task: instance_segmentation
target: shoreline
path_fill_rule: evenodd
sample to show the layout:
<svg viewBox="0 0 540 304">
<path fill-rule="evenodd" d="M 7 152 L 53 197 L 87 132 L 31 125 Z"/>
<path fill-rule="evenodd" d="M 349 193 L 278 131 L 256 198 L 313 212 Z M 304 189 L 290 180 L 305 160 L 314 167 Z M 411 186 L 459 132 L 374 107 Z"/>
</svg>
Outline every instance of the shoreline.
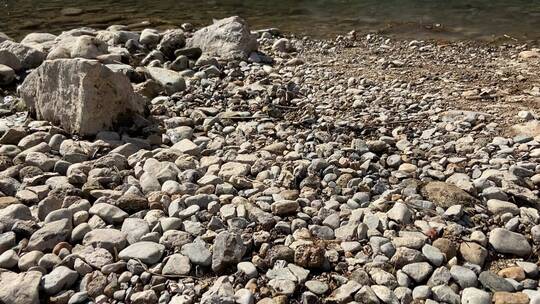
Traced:
<svg viewBox="0 0 540 304">
<path fill-rule="evenodd" d="M 501 304 L 511 300 L 526 304 L 540 301 L 537 252 L 540 241 L 540 73 L 540 50 L 526 44 L 479 45 L 475 42 L 441 43 L 348 33 L 329 40 L 298 38 L 265 30 L 252 33 L 241 18 L 230 17 L 200 29 L 184 23 L 179 30 L 135 32 L 116 25 L 103 32 L 77 28 L 59 35 L 36 34 L 20 42 L 0 41 L 0 57 L 20 78 L 8 83 L 19 92 L 2 103 L 0 125 L 0 269 L 0 300 L 6 303 L 56 301 L 82 302 L 183 303 L 454 303 Z M 28 110 L 34 118 L 23 117 Z"/>
</svg>

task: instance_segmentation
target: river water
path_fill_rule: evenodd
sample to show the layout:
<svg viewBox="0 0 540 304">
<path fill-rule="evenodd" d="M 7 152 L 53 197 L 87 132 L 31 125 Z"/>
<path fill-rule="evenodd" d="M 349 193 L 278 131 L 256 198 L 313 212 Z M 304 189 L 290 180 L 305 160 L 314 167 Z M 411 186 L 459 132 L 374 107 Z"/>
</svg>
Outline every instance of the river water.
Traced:
<svg viewBox="0 0 540 304">
<path fill-rule="evenodd" d="M 85 25 L 97 28 L 104 28 L 112 24 L 131 24 L 147 21 L 154 27 L 168 27 L 190 22 L 199 25 L 211 23 L 212 19 L 235 15 L 239 15 L 247 19 L 253 28 L 276 27 L 286 32 L 315 37 L 330 37 L 353 30 L 362 33 L 369 33 L 373 32 L 409 38 L 421 39 L 430 38 L 447 40 L 466 39 L 495 41 L 503 37 L 522 40 L 538 40 L 540 36 L 540 0 L 534 0 L 272 0 L 163 0 L 157 1 L 125 0 L 0 0 L 0 31 L 19 39 L 27 33 L 41 31 L 55 33 L 79 26 Z M 66 14 L 65 8 L 76 8 L 82 10 L 79 15 Z"/>
</svg>

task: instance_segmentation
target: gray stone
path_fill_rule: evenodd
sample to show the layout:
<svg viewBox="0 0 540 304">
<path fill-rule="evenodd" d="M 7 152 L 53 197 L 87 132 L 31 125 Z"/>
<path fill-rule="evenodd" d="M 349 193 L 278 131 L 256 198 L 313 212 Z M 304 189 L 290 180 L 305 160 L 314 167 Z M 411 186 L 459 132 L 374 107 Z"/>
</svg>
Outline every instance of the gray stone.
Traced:
<svg viewBox="0 0 540 304">
<path fill-rule="evenodd" d="M 182 254 L 188 256 L 190 260 L 193 264 L 205 266 L 210 266 L 212 262 L 212 254 L 205 244 L 202 240 L 197 239 L 193 242 L 182 246 L 181 251 Z"/>
<path fill-rule="evenodd" d="M 191 269 L 190 259 L 184 255 L 178 254 L 174 254 L 169 256 L 167 261 L 163 267 L 162 274 L 169 275 L 185 275 L 189 273 Z"/>
<path fill-rule="evenodd" d="M 133 259 L 140 260 L 144 263 L 151 265 L 157 263 L 161 258 L 165 250 L 165 246 L 157 243 L 149 242 L 145 241 L 141 241 L 133 244 L 129 246 L 122 250 L 119 254 L 119 258 L 125 260 Z"/>
<path fill-rule="evenodd" d="M 412 215 L 410 211 L 406 205 L 402 203 L 398 202 L 397 201 L 394 205 L 387 213 L 388 218 L 393 220 L 399 223 L 406 224 L 407 224 L 411 223 Z"/>
<path fill-rule="evenodd" d="M 40 229 L 33 233 L 29 240 L 27 247 L 28 250 L 34 250 L 45 251 L 52 250 L 56 244 L 64 241 L 69 239 L 71 232 L 71 225 L 69 220 L 62 220 L 51 222 L 46 224 Z"/>
<path fill-rule="evenodd" d="M 129 244 L 133 244 L 137 242 L 146 234 L 150 232 L 149 224 L 143 219 L 135 218 L 126 218 L 122 225 L 121 231 L 126 234 L 126 238 Z"/>
<path fill-rule="evenodd" d="M 258 276 L 258 272 L 254 264 L 250 262 L 241 262 L 237 264 L 238 271 L 239 271 L 243 273 L 248 279 L 255 278 Z"/>
<path fill-rule="evenodd" d="M 34 48 L 12 41 L 7 40 L 0 43 L 0 51 L 2 50 L 9 51 L 17 57 L 21 63 L 23 69 L 30 69 L 35 68 L 41 65 L 45 59 L 46 55 L 42 52 Z"/>
<path fill-rule="evenodd" d="M 460 296 L 453 291 L 449 286 L 445 285 L 439 285 L 441 286 L 436 286 L 432 288 L 433 296 L 434 299 L 438 301 L 450 304 L 460 304 Z"/>
<path fill-rule="evenodd" d="M 167 94 L 173 94 L 177 92 L 184 91 L 186 88 L 186 84 L 182 76 L 178 72 L 157 67 L 147 67 L 146 70 L 148 77 L 154 80 L 166 89 Z"/>
<path fill-rule="evenodd" d="M 490 233 L 489 238 L 489 242 L 497 252 L 506 254 L 510 254 L 523 257 L 531 255 L 532 249 L 526 238 L 521 234 L 509 231 L 505 229 L 501 228 L 494 228 Z"/>
<path fill-rule="evenodd" d="M 456 265 L 455 265 L 451 267 L 450 272 L 452 277 L 460 286 L 460 287 L 464 289 L 470 287 L 476 287 L 478 281 L 476 275 L 473 271 L 468 268 L 462 266 Z"/>
<path fill-rule="evenodd" d="M 110 224 L 114 224 L 121 223 L 129 215 L 119 208 L 110 204 L 106 203 L 96 203 L 88 210 L 89 214 L 98 216 L 106 222 Z"/>
<path fill-rule="evenodd" d="M 127 246 L 126 234 L 116 229 L 96 229 L 89 232 L 84 236 L 83 241 L 83 245 L 91 245 L 91 246 L 103 248 L 110 251 L 111 253 L 115 253 L 119 252 Z"/>
<path fill-rule="evenodd" d="M 440 266 L 444 262 L 445 258 L 441 251 L 437 248 L 428 244 L 427 244 L 422 247 L 422 254 L 428 259 L 430 263 L 436 266 Z"/>
<path fill-rule="evenodd" d="M 0 85 L 2 85 L 2 86 L 11 84 L 15 79 L 15 77 L 16 75 L 14 70 L 10 67 L 6 65 L 2 64 L 0 64 Z"/>
<path fill-rule="evenodd" d="M 19 258 L 16 251 L 14 250 L 8 250 L 1 254 L 0 255 L 0 268 L 9 269 L 13 268 L 14 267 L 18 264 Z"/>
<path fill-rule="evenodd" d="M 46 62 L 30 73 L 23 83 L 20 89 L 21 96 L 31 110 L 35 112 L 38 119 L 47 120 L 62 127 L 66 131 L 83 135 L 91 135 L 96 134 L 100 131 L 109 129 L 123 117 L 129 113 L 141 113 L 143 109 L 142 99 L 134 93 L 129 78 L 119 73 L 114 73 L 105 66 L 96 61 L 84 59 L 59 59 Z"/>
<path fill-rule="evenodd" d="M 188 47 L 199 47 L 203 52 L 203 56 L 210 57 L 219 57 L 226 60 L 231 59 L 246 59 L 251 53 L 257 49 L 257 41 L 252 35 L 246 21 L 236 16 L 215 21 L 214 24 L 199 30 L 193 34 L 192 38 L 188 39 L 187 44 Z"/>
<path fill-rule="evenodd" d="M 305 281 L 305 286 L 312 292 L 319 295 L 325 294 L 328 290 L 329 288 L 327 284 L 323 282 L 315 280 L 311 280 L 306 282 Z"/>
<path fill-rule="evenodd" d="M 327 302 L 328 301 L 341 304 L 344 303 L 348 303 L 352 298 L 355 292 L 356 293 L 362 286 L 357 282 L 352 280 L 347 282 L 347 283 L 342 285 L 332 292 L 332 294 L 327 298 Z"/>
<path fill-rule="evenodd" d="M 227 267 L 238 263 L 244 255 L 246 248 L 239 234 L 223 231 L 217 235 L 214 241 L 213 251 L 212 258 L 212 270 L 217 272 L 224 271 Z"/>
<path fill-rule="evenodd" d="M 222 276 L 216 280 L 211 288 L 203 294 L 200 300 L 200 304 L 214 304 L 218 303 L 223 304 L 235 304 L 234 291 L 232 284 L 227 276 Z"/>
<path fill-rule="evenodd" d="M 47 294 L 52 295 L 57 293 L 62 290 L 70 287 L 74 284 L 78 277 L 78 273 L 64 266 L 59 266 L 55 268 L 48 275 L 43 276 L 41 284 L 44 290 Z"/>
<path fill-rule="evenodd" d="M 489 271 L 483 271 L 479 276 L 478 278 L 481 283 L 485 288 L 490 290 L 494 292 L 499 291 L 513 292 L 514 288 L 512 284 L 503 278 Z"/>
<path fill-rule="evenodd" d="M 378 298 L 385 303 L 390 304 L 397 304 L 400 302 L 399 301 L 394 293 L 388 287 L 379 285 L 372 285 L 371 288 Z"/>
<path fill-rule="evenodd" d="M 433 269 L 431 265 L 429 263 L 425 262 L 420 262 L 418 263 L 414 263 L 406 265 L 402 268 L 402 271 L 419 283 L 424 281 L 428 278 L 431 273 Z"/>
</svg>

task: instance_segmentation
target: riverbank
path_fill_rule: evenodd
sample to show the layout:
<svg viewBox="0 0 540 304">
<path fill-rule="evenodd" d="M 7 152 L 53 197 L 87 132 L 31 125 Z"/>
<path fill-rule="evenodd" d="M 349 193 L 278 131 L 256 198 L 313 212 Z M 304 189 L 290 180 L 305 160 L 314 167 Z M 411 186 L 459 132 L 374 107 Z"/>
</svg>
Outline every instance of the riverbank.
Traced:
<svg viewBox="0 0 540 304">
<path fill-rule="evenodd" d="M 539 188 L 540 182 L 540 92 L 540 52 L 529 45 L 491 45 L 469 42 L 446 43 L 390 39 L 382 36 L 347 34 L 328 41 L 283 36 L 273 29 L 251 32 L 244 20 L 231 17 L 201 30 L 184 23 L 181 30 L 135 32 L 117 25 L 106 30 L 76 29 L 57 36 L 36 33 L 20 42 L 0 42 L 0 62 L 11 67 L 14 78 L 3 87 L 0 126 L 0 266 L 0 300 L 6 303 L 87 303 L 311 303 L 509 303 L 537 303 L 540 299 L 537 249 L 540 242 Z"/>
</svg>

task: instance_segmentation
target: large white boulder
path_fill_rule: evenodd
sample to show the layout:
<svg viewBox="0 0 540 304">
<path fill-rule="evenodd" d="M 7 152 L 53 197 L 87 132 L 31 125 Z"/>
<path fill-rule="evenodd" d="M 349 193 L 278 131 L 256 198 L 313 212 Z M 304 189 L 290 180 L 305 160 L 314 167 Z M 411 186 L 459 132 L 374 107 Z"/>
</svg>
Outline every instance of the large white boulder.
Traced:
<svg viewBox="0 0 540 304">
<path fill-rule="evenodd" d="M 79 58 L 74 59 L 59 59 L 46 61 L 26 78 L 20 89 L 21 96 L 27 105 L 36 115 L 38 119 L 47 120 L 63 128 L 69 132 L 84 135 L 94 135 L 100 131 L 110 129 L 117 123 L 133 113 L 141 113 L 144 108 L 141 97 L 135 93 L 128 78 L 123 74 L 114 72 L 98 61 Z"/>
<path fill-rule="evenodd" d="M 235 59 L 246 59 L 250 53 L 257 50 L 257 41 L 254 35 L 251 34 L 249 27 L 246 21 L 237 16 L 231 17 L 215 21 L 212 25 L 202 28 L 194 33 L 192 38 L 188 39 L 187 44 L 188 47 L 199 47 L 203 52 L 203 56 L 212 57 L 218 57 L 226 60 Z"/>
</svg>

